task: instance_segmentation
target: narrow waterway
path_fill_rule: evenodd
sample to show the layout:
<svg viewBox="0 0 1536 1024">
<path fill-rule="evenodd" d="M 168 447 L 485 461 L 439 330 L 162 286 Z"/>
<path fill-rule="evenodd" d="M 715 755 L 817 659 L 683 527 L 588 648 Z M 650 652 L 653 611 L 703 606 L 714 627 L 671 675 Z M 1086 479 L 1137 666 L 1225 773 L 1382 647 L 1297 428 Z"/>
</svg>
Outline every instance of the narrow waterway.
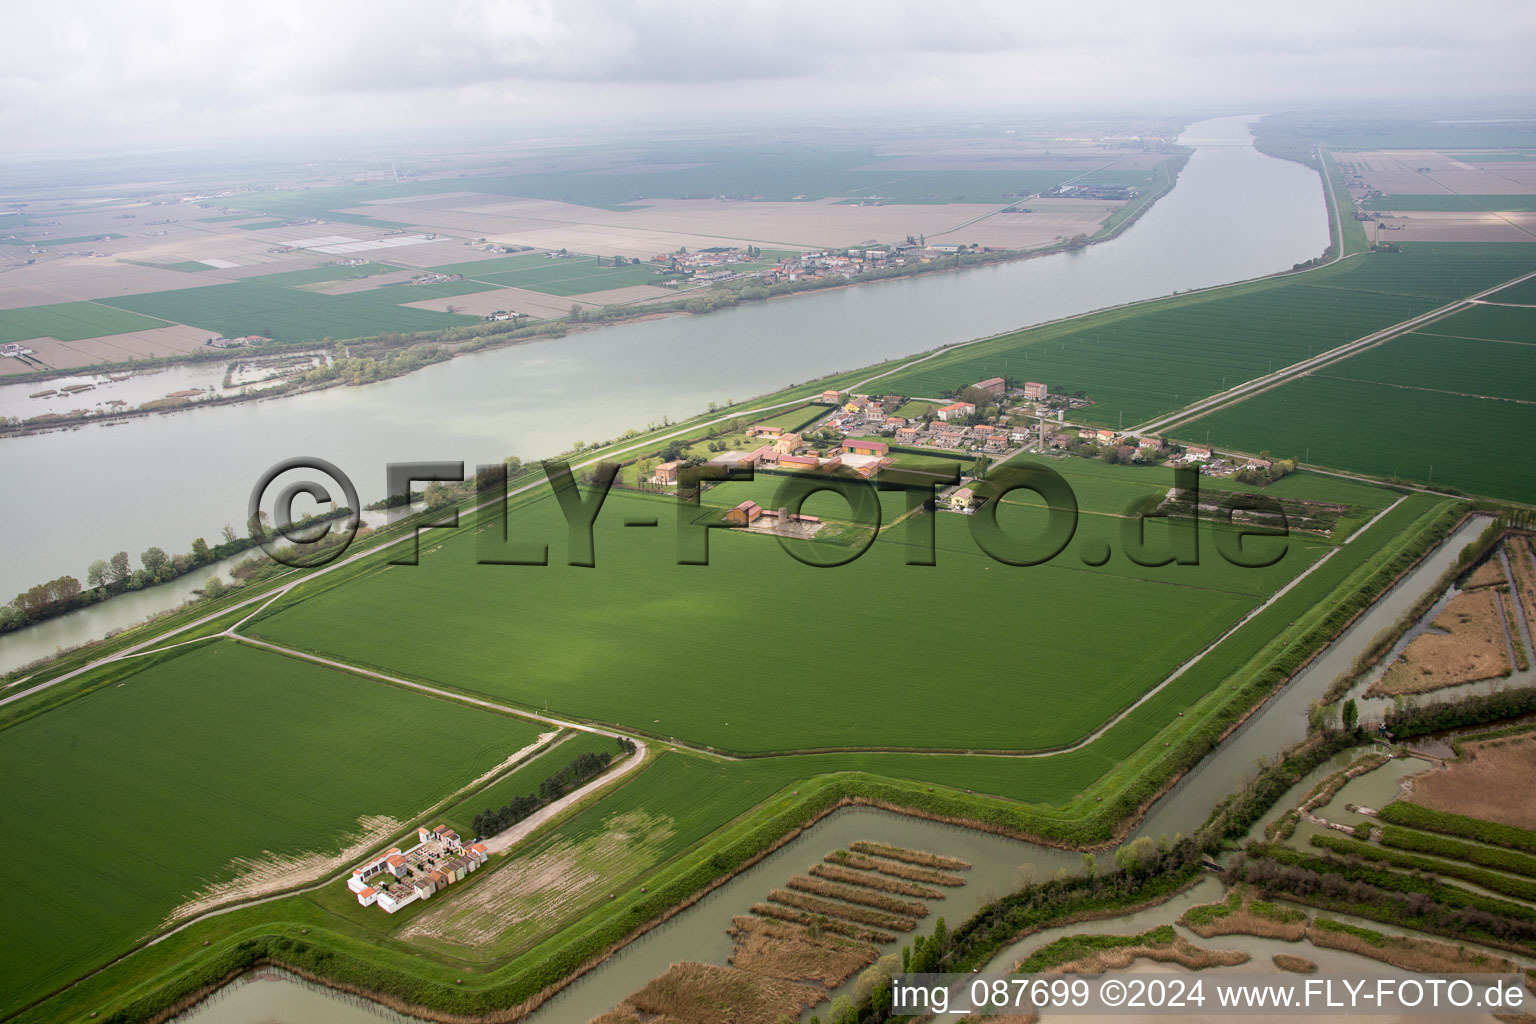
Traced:
<svg viewBox="0 0 1536 1024">
<path fill-rule="evenodd" d="M 0 571 L 0 594 L 15 593 L 65 572 L 82 578 L 89 563 L 121 549 L 134 555 L 152 545 L 185 551 L 196 536 L 216 536 L 223 524 L 243 524 L 249 489 L 267 466 L 304 453 L 329 459 L 353 477 L 365 503 L 385 493 L 385 463 L 412 460 L 496 461 L 508 455 L 539 457 L 663 420 L 694 415 L 713 401 L 741 400 L 818 376 L 1099 308 L 1273 273 L 1320 255 L 1329 241 L 1326 211 L 1319 175 L 1303 166 L 1264 156 L 1251 147 L 1246 116 L 1200 122 L 1183 139 L 1197 148 L 1173 189 L 1117 239 L 1078 252 L 804 295 L 698 317 L 674 317 L 617 326 L 461 357 L 390 382 L 0 440 L 0 461 L 9 479 L 26 483 L 26 497 L 0 506 L 0 528 L 10 540 Z"/>
</svg>

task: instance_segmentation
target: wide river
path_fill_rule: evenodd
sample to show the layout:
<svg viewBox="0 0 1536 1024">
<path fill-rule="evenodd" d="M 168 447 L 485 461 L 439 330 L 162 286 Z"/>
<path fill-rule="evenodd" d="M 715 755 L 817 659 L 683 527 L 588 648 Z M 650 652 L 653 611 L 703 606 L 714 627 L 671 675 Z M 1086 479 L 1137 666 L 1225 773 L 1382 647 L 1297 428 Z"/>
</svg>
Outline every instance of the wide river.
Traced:
<svg viewBox="0 0 1536 1024">
<path fill-rule="evenodd" d="M 0 441 L 0 465 L 14 490 L 0 509 L 0 533 L 9 539 L 0 567 L 0 596 L 67 572 L 83 579 L 89 562 L 123 549 L 134 558 L 151 545 L 185 552 L 195 537 L 217 538 L 223 524 L 243 525 L 250 487 L 268 466 L 292 455 L 315 455 L 334 462 L 354 479 L 365 502 L 385 493 L 385 463 L 411 460 L 496 461 L 508 455 L 539 457 L 661 420 L 695 415 L 712 401 L 741 400 L 822 375 L 1112 305 L 1264 275 L 1320 255 L 1329 239 L 1320 177 L 1301 165 L 1264 156 L 1251 147 L 1247 116 L 1200 121 L 1180 139 L 1196 149 L 1174 189 L 1117 239 L 1078 252 L 805 295 L 699 317 L 675 317 L 597 329 L 562 338 L 461 357 L 393 381 Z M 0 671 L 89 637 L 76 628 L 56 629 L 32 642 L 17 633 L 0 643 L 29 649 L 0 657 Z"/>
</svg>

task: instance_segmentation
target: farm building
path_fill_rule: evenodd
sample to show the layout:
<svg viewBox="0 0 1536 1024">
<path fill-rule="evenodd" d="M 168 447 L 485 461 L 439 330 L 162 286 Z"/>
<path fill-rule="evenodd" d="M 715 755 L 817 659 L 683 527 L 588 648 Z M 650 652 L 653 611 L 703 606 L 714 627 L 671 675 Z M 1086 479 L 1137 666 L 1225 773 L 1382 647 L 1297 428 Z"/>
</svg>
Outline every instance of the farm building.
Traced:
<svg viewBox="0 0 1536 1024">
<path fill-rule="evenodd" d="M 842 403 L 841 392 L 829 389 L 822 393 L 819 400 L 823 404 L 828 404 L 837 405 Z"/>
<path fill-rule="evenodd" d="M 1049 390 L 1047 385 L 1039 382 L 1026 382 L 1024 386 L 1024 397 L 1028 400 L 1038 401 L 1047 398 L 1049 394 Z"/>
<path fill-rule="evenodd" d="M 960 511 L 967 511 L 975 506 L 975 495 L 973 489 L 966 487 L 962 487 L 951 493 L 948 498 L 948 507 L 953 510 Z"/>
<path fill-rule="evenodd" d="M 1191 445 L 1186 449 L 1185 460 L 1190 462 L 1199 461 L 1203 462 L 1208 461 L 1211 457 L 1212 453 L 1209 447 Z"/>
<path fill-rule="evenodd" d="M 677 482 L 680 465 L 679 461 L 668 461 L 657 466 L 653 477 L 654 483 L 669 485 Z"/>
<path fill-rule="evenodd" d="M 446 886 L 467 876 L 488 860 L 488 847 L 478 842 L 465 846 L 457 833 L 444 824 L 431 829 L 418 827 L 418 844 L 405 852 L 396 847 L 354 870 L 346 883 L 362 906 L 378 905 L 390 914 L 419 899 L 427 899 Z M 373 885 L 369 880 L 375 878 L 380 880 Z"/>
<path fill-rule="evenodd" d="M 883 442 L 852 439 L 843 440 L 842 447 L 843 451 L 862 456 L 886 456 L 889 451 L 889 445 Z"/>
<path fill-rule="evenodd" d="M 747 526 L 762 516 L 763 510 L 756 502 L 748 500 L 727 511 L 725 515 L 725 520 L 734 525 Z"/>
<path fill-rule="evenodd" d="M 1114 430 L 1107 428 L 1099 428 L 1095 433 L 1095 438 L 1099 444 L 1107 444 L 1112 443 L 1117 439 L 1118 435 Z"/>
<path fill-rule="evenodd" d="M 1143 437 L 1138 440 L 1137 445 L 1138 449 L 1144 452 L 1153 452 L 1160 451 L 1163 447 L 1163 440 L 1153 437 Z"/>
<path fill-rule="evenodd" d="M 995 397 L 999 397 L 1003 395 L 1006 389 L 1006 383 L 1004 379 L 1000 377 L 995 377 L 981 381 L 974 385 L 977 388 L 987 391 Z"/>
<path fill-rule="evenodd" d="M 976 411 L 975 405 L 965 402 L 956 402 L 938 409 L 937 414 L 940 420 L 948 421 L 974 415 Z"/>
<path fill-rule="evenodd" d="M 780 437 L 784 432 L 783 428 L 775 425 L 757 424 L 748 427 L 746 432 L 748 436 L 760 436 L 772 439 Z"/>
</svg>

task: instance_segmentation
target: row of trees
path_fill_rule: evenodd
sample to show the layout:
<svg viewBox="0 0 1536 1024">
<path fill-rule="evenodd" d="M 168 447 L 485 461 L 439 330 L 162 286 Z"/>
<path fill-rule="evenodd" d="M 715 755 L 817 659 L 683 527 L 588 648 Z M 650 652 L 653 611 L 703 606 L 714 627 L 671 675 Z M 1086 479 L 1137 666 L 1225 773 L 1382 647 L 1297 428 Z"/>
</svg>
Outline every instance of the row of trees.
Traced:
<svg viewBox="0 0 1536 1024">
<path fill-rule="evenodd" d="M 126 592 L 139 590 L 171 581 L 203 567 L 259 545 L 270 532 L 261 515 L 247 523 L 247 534 L 241 537 L 232 526 L 224 526 L 221 543 L 210 545 L 202 536 L 193 541 L 188 552 L 171 555 L 159 546 L 152 546 L 140 554 L 136 569 L 127 551 L 118 551 L 108 558 L 95 560 L 89 567 L 85 586 L 74 576 L 64 576 L 36 585 L 21 593 L 0 609 L 0 633 L 21 628 Z M 204 597 L 218 597 L 226 585 L 215 575 L 203 589 Z M 345 514 L 348 510 L 340 509 L 333 513 L 299 520 L 298 526 Z"/>
<path fill-rule="evenodd" d="M 473 829 L 479 836 L 487 837 L 495 835 L 525 819 L 540 808 L 560 798 L 605 771 L 615 755 L 607 752 L 591 751 L 579 755 L 563 768 L 541 781 L 537 792 L 513 797 L 511 801 L 499 808 L 489 808 L 475 815 L 472 822 Z M 635 743 L 620 736 L 616 744 L 622 754 L 634 753 Z"/>
</svg>

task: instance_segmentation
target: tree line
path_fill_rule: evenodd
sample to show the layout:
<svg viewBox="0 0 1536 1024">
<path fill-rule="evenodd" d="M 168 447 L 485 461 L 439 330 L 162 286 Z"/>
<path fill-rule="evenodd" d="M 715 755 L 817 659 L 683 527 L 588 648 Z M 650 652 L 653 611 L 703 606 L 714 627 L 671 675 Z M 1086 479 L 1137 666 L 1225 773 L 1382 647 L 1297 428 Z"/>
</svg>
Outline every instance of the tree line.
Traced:
<svg viewBox="0 0 1536 1024">
<path fill-rule="evenodd" d="M 89 566 L 85 586 L 76 577 L 67 575 L 30 587 L 0 608 L 0 633 L 16 630 L 101 601 L 125 592 L 140 590 L 172 581 L 197 569 L 260 545 L 267 535 L 268 529 L 259 519 L 248 524 L 248 534 L 242 537 L 230 526 L 224 526 L 222 542 L 210 546 L 202 536 L 193 541 L 189 552 L 172 555 L 159 546 L 152 546 L 139 555 L 139 567 L 135 569 L 127 551 L 119 551 L 105 559 L 98 559 Z M 341 509 L 303 518 L 293 525 L 298 528 L 349 514 L 349 509 Z M 226 587 L 222 579 L 213 575 L 203 589 L 204 597 L 219 597 Z"/>
<path fill-rule="evenodd" d="M 491 837 L 525 819 L 542 807 L 557 800 L 603 772 L 613 760 L 614 754 L 607 752 L 586 752 L 579 755 L 563 768 L 542 780 L 536 792 L 517 796 L 500 808 L 489 808 L 476 814 L 472 821 L 473 830 L 481 837 Z M 636 748 L 634 742 L 625 737 L 617 737 L 617 746 L 621 754 L 632 754 Z"/>
</svg>

